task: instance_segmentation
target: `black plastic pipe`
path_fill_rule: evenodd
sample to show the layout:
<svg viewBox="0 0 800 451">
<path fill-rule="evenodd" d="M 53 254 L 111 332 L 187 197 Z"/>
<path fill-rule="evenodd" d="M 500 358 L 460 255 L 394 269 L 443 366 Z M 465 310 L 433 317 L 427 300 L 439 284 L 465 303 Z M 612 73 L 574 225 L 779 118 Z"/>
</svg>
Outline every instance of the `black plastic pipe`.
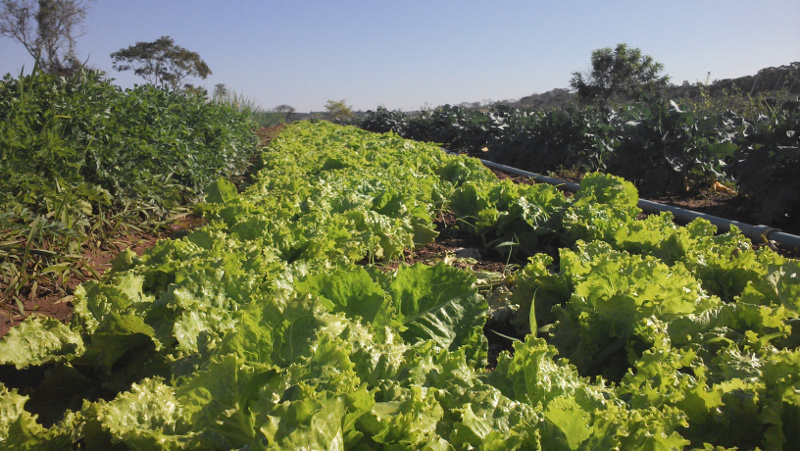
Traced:
<svg viewBox="0 0 800 451">
<path fill-rule="evenodd" d="M 800 236 L 789 234 L 767 225 L 754 225 L 667 205 L 645 200 L 639 199 L 637 206 L 645 212 L 654 213 L 667 211 L 672 213 L 675 219 L 682 223 L 688 223 L 695 219 L 700 218 L 707 220 L 718 228 L 722 233 L 730 230 L 731 226 L 736 226 L 747 237 L 757 243 L 763 243 L 771 241 L 790 249 L 800 249 Z M 555 185 L 563 190 L 575 192 L 579 189 L 579 184 L 564 181 L 481 159 L 482 163 L 488 167 L 496 169 L 513 174 L 528 177 L 536 181 Z"/>
</svg>

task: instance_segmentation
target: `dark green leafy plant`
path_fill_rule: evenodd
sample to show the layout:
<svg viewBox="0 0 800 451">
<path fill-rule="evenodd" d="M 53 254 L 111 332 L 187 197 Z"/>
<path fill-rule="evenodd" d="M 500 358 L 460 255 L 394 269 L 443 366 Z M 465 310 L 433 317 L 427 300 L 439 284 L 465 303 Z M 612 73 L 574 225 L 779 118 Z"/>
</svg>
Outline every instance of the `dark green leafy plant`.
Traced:
<svg viewBox="0 0 800 451">
<path fill-rule="evenodd" d="M 754 221 L 786 220 L 797 200 L 796 177 L 798 113 L 796 99 L 781 103 L 768 99 L 759 103 L 754 99 L 726 100 L 726 105 L 745 104 L 747 117 L 730 110 L 719 111 L 711 106 L 650 98 L 646 101 L 613 107 L 593 105 L 580 108 L 573 105 L 564 108 L 541 111 L 521 109 L 499 104 L 482 111 L 447 105 L 413 115 L 381 108 L 364 116 L 356 125 L 368 130 L 381 132 L 390 130 L 407 138 L 438 143 L 448 149 L 539 173 L 565 169 L 584 173 L 598 170 L 622 176 L 634 182 L 641 193 L 648 196 L 669 193 L 683 193 L 708 187 L 717 181 L 741 185 L 743 195 L 755 200 Z M 763 113 L 754 119 L 750 117 L 758 110 Z M 778 183 L 766 183 L 770 180 L 782 180 Z"/>
<path fill-rule="evenodd" d="M 739 186 L 743 194 L 754 200 L 751 214 L 754 220 L 759 223 L 772 224 L 776 222 L 780 225 L 788 221 L 797 221 L 800 216 L 800 100 L 789 100 L 780 105 L 769 105 L 769 113 L 752 124 L 749 135 L 743 140 L 743 149 L 737 153 L 738 160 L 733 170 L 739 181 Z"/>
<path fill-rule="evenodd" d="M 385 133 L 390 131 L 401 136 L 406 136 L 409 119 L 407 115 L 401 111 L 391 111 L 384 107 L 380 106 L 374 111 L 367 111 L 357 124 L 361 127 L 366 130 L 378 133 Z"/>
<path fill-rule="evenodd" d="M 124 91 L 103 80 L 100 73 L 88 71 L 62 78 L 35 71 L 31 75 L 15 77 L 6 75 L 0 83 L 0 174 L 0 207 L 5 213 L 0 219 L 4 234 L 2 246 L 7 258 L 0 277 L 5 298 L 18 297 L 22 289 L 36 291 L 34 283 L 41 274 L 53 274 L 63 278 L 78 271 L 81 247 L 90 236 L 99 239 L 118 230 L 121 225 L 152 227 L 177 206 L 192 203 L 202 198 L 205 188 L 219 176 L 241 173 L 254 155 L 256 138 L 252 131 L 253 125 L 245 114 L 230 106 L 207 101 L 200 96 L 169 91 L 147 85 Z"/>
<path fill-rule="evenodd" d="M 729 178 L 725 171 L 728 164 L 732 162 L 733 153 L 738 147 L 733 141 L 736 136 L 734 114 L 703 116 L 690 111 L 684 111 L 674 102 L 662 101 L 622 108 L 620 114 L 628 120 L 616 122 L 619 144 L 608 160 L 608 170 L 635 182 L 640 191 L 648 195 L 656 193 L 685 191 L 698 185 L 708 185 L 715 180 Z"/>
</svg>

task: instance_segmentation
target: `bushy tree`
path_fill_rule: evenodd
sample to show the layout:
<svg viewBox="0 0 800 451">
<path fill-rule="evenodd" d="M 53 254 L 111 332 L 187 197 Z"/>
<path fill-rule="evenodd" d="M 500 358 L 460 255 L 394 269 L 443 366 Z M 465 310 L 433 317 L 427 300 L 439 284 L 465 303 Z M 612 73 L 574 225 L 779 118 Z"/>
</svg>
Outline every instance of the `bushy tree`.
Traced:
<svg viewBox="0 0 800 451">
<path fill-rule="evenodd" d="M 174 90 L 180 90 L 186 77 L 195 76 L 205 79 L 212 72 L 207 65 L 200 57 L 198 53 L 190 51 L 175 44 L 173 39 L 168 36 L 163 36 L 154 42 L 140 42 L 111 54 L 113 61 L 113 68 L 119 71 L 133 70 L 136 75 L 141 77 L 157 87 L 168 86 Z"/>
<path fill-rule="evenodd" d="M 289 105 L 283 104 L 278 106 L 274 107 L 273 111 L 277 113 L 282 114 L 286 123 L 290 122 L 291 118 L 296 112 L 295 108 Z"/>
<path fill-rule="evenodd" d="M 85 19 L 88 6 L 83 0 L 1 0 L 0 5 L 0 35 L 12 38 L 21 43 L 43 71 L 53 74 L 63 75 L 72 72 L 81 66 L 75 55 L 75 38 L 83 34 L 76 34 L 82 21 Z"/>
<path fill-rule="evenodd" d="M 620 97 L 640 99 L 647 93 L 656 94 L 662 91 L 667 85 L 669 77 L 661 74 L 664 65 L 655 61 L 648 55 L 644 55 L 639 48 L 629 48 L 625 43 L 619 43 L 615 49 L 608 47 L 592 51 L 591 61 L 592 69 L 589 74 L 574 72 L 570 84 L 580 98 L 589 101 L 606 101 Z"/>
<path fill-rule="evenodd" d="M 331 114 L 334 120 L 339 121 L 347 120 L 353 116 L 352 107 L 347 105 L 346 104 L 344 99 L 340 100 L 341 101 L 328 100 L 325 106 L 326 110 Z"/>
<path fill-rule="evenodd" d="M 228 90 L 224 83 L 219 83 L 215 85 L 212 98 L 215 100 L 220 101 L 228 96 Z"/>
</svg>

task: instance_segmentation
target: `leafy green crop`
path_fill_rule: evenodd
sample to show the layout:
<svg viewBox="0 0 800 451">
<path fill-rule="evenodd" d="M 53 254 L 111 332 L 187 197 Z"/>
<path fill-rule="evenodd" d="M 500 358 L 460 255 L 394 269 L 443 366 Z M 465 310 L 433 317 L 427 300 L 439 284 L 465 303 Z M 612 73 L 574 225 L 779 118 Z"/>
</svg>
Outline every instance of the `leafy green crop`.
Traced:
<svg viewBox="0 0 800 451">
<path fill-rule="evenodd" d="M 4 297 L 15 298 L 24 288 L 35 292 L 37 277 L 49 274 L 61 279 L 79 272 L 81 246 L 88 242 L 95 242 L 127 225 L 139 227 L 143 219 L 150 222 L 167 217 L 173 208 L 201 200 L 206 187 L 216 178 L 241 173 L 254 155 L 257 140 L 252 131 L 253 125 L 246 116 L 229 106 L 207 101 L 202 97 L 163 90 L 147 85 L 124 91 L 104 80 L 99 72 L 82 72 L 68 78 L 60 78 L 37 71 L 33 74 L 16 78 L 6 75 L 0 83 L 0 173 L 5 174 L 0 181 L 0 255 L 4 256 L 0 276 Z"/>
<path fill-rule="evenodd" d="M 434 146 L 326 123 L 294 123 L 262 152 L 263 167 L 252 186 L 239 193 L 224 179 L 210 184 L 208 202 L 198 207 L 212 222 L 180 239 L 160 242 L 140 257 L 125 251 L 101 280 L 84 284 L 76 291 L 74 318 L 69 325 L 34 317 L 0 341 L 0 363 L 43 372 L 42 380 L 24 388 L 0 383 L 0 444 L 9 449 L 442 449 L 783 449 L 797 444 L 800 360 L 798 325 L 798 265 L 767 250 L 754 250 L 737 231 L 717 236 L 712 225 L 698 220 L 684 228 L 673 225 L 668 214 L 636 220 L 636 188 L 618 177 L 597 174 L 585 178 L 580 192 L 568 199 L 549 188 L 493 182 L 489 171 L 464 158 L 447 155 Z M 458 212 L 464 228 L 488 237 L 528 236 L 516 244 L 533 257 L 509 279 L 510 292 L 502 307 L 523 338 L 487 372 L 487 340 L 482 332 L 490 312 L 471 272 L 444 265 L 402 265 L 390 272 L 381 266 L 436 238 L 432 219 L 448 207 Z M 535 251 L 545 238 L 561 245 L 556 258 Z"/>
<path fill-rule="evenodd" d="M 753 208 L 748 213 L 756 223 L 772 223 L 783 220 L 787 214 L 794 218 L 800 205 L 797 171 L 800 145 L 800 108 L 797 100 L 789 100 L 780 104 L 769 100 L 756 103 L 757 112 L 744 117 L 729 110 L 680 105 L 674 100 L 654 100 L 611 108 L 607 106 L 569 107 L 544 111 L 519 109 L 497 103 L 482 111 L 447 105 L 413 115 L 381 108 L 367 112 L 357 125 L 362 128 L 377 132 L 392 131 L 406 138 L 440 143 L 450 150 L 472 154 L 481 154 L 481 158 L 540 173 L 566 168 L 586 173 L 601 171 L 624 177 L 634 183 L 646 195 L 685 192 L 689 189 L 708 187 L 715 180 L 738 183 L 742 195 L 752 199 Z"/>
<path fill-rule="evenodd" d="M 500 183 L 488 181 L 462 184 L 451 196 L 449 206 L 460 222 L 467 230 L 482 236 L 487 247 L 499 249 L 505 253 L 510 253 L 521 250 L 528 254 L 540 249 L 544 243 L 558 242 L 558 235 L 561 231 L 564 210 L 567 202 L 563 194 L 551 185 L 518 185 L 508 180 Z"/>
</svg>

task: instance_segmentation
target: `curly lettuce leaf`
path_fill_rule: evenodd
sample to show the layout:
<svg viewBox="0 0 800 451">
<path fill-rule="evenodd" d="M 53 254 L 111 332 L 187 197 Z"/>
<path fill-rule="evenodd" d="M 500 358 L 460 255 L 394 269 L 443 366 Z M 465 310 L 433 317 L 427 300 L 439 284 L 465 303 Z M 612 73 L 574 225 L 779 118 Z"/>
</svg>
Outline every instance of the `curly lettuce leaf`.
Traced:
<svg viewBox="0 0 800 451">
<path fill-rule="evenodd" d="M 800 314 L 800 264 L 796 261 L 789 261 L 782 265 L 769 265 L 763 278 L 753 281 L 745 287 L 739 301 L 740 302 L 762 305 L 782 306 Z"/>
<path fill-rule="evenodd" d="M 570 301 L 563 306 L 557 305 L 553 309 L 560 321 L 552 343 L 581 370 L 582 374 L 595 374 L 599 371 L 610 379 L 618 380 L 637 357 L 634 347 L 643 348 L 654 346 L 666 338 L 665 324 L 677 318 L 706 310 L 711 302 L 699 283 L 682 265 L 668 266 L 651 257 L 644 257 L 609 250 L 598 254 L 594 246 L 578 243 L 578 252 L 563 251 L 562 266 L 571 270 L 574 288 Z"/>
<path fill-rule="evenodd" d="M 474 276 L 465 272 L 441 263 L 431 267 L 419 263 L 412 266 L 399 268 L 388 289 L 393 300 L 400 320 L 405 329 L 400 333 L 406 341 L 413 344 L 425 340 L 432 340 L 441 348 L 454 350 L 467 343 L 472 335 L 481 331 L 487 306 L 483 297 L 478 294 Z"/>
<path fill-rule="evenodd" d="M 58 320 L 48 317 L 36 316 L 30 317 L 18 325 L 10 329 L 8 333 L 0 342 L 0 364 L 13 364 L 18 369 L 22 369 L 32 366 L 39 366 L 46 363 L 62 361 L 82 354 L 85 350 L 84 342 L 80 335 Z"/>
<path fill-rule="evenodd" d="M 299 293 L 308 293 L 319 296 L 320 300 L 331 312 L 343 312 L 350 318 L 363 320 L 367 324 L 372 325 L 376 331 L 382 331 L 384 327 L 395 327 L 394 318 L 394 310 L 390 299 L 382 287 L 374 281 L 365 269 L 361 268 L 349 270 L 343 268 L 330 273 L 316 274 L 297 284 L 296 287 Z"/>
</svg>

